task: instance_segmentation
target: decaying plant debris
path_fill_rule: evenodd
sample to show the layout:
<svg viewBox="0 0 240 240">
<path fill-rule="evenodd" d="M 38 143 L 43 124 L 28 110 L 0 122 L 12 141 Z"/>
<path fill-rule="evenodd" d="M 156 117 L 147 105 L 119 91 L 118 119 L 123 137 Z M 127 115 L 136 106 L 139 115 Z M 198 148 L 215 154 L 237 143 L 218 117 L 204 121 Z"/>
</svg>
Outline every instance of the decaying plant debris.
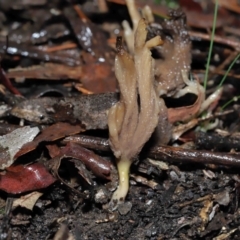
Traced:
<svg viewBox="0 0 240 240">
<path fill-rule="evenodd" d="M 202 31 L 210 31 L 213 3 L 202 4 L 191 1 L 192 10 L 184 1 L 178 1 L 182 8 L 168 9 L 149 1 L 150 7 L 145 5 L 146 1 L 121 0 L 85 1 L 80 2 L 39 0 L 34 2 L 18 0 L 14 1 L 0 1 L 0 44 L 1 48 L 0 125 L 1 140 L 0 179 L 0 239 L 238 239 L 240 234 L 239 225 L 239 179 L 238 168 L 240 164 L 239 147 L 239 90 L 237 66 L 233 68 L 222 88 L 219 84 L 219 77 L 238 54 L 239 49 L 237 33 L 230 26 L 240 20 L 222 6 L 217 23 L 216 45 L 211 65 L 210 80 L 206 89 L 202 88 L 203 75 L 209 43 L 200 40 L 209 40 L 209 35 Z M 206 21 L 194 23 L 193 14 Z M 236 103 L 220 109 L 225 102 L 233 103 L 232 96 Z M 156 15 L 165 15 L 166 19 L 161 19 Z"/>
</svg>

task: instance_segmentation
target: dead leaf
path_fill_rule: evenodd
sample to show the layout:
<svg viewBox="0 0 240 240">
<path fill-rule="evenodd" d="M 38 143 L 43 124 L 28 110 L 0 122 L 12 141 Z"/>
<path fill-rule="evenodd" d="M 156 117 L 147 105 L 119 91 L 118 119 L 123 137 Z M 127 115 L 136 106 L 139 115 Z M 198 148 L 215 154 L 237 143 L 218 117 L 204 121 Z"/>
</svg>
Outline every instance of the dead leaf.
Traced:
<svg viewBox="0 0 240 240">
<path fill-rule="evenodd" d="M 72 233 L 70 233 L 67 225 L 65 224 L 61 224 L 60 228 L 59 229 L 56 233 L 53 240 L 75 240 L 74 235 L 73 237 Z"/>
<path fill-rule="evenodd" d="M 220 6 L 221 6 L 231 11 L 238 13 L 240 13 L 240 9 L 239 2 L 236 0 L 227 0 L 229 1 L 223 0 L 218 0 L 219 7 Z"/>
<path fill-rule="evenodd" d="M 26 144 L 20 149 L 15 156 L 15 159 L 22 155 L 27 153 L 33 150 L 37 147 L 39 143 L 44 141 L 47 142 L 51 142 L 67 136 L 76 134 L 82 131 L 82 128 L 78 125 L 72 125 L 68 123 L 59 122 L 59 123 L 54 124 L 49 127 L 45 128 L 38 137 L 35 138 L 34 141 L 30 142 Z"/>
<path fill-rule="evenodd" d="M 3 170 L 13 164 L 15 158 L 14 157 L 15 155 L 23 145 L 33 140 L 39 132 L 39 128 L 35 127 L 25 126 L 26 127 L 19 128 L 3 136 L 0 136 L 0 169 Z"/>
<path fill-rule="evenodd" d="M 209 215 L 212 209 L 213 205 L 213 203 L 211 199 L 210 200 L 206 200 L 204 201 L 204 205 L 200 212 L 200 214 L 199 214 L 202 220 L 202 224 L 200 228 L 201 231 L 204 231 L 205 229 L 205 227 L 209 221 Z"/>
<path fill-rule="evenodd" d="M 55 182 L 55 178 L 50 174 L 42 164 L 38 163 L 35 163 L 27 166 L 21 165 L 11 166 L 7 168 L 5 174 L 0 175 L 0 189 L 8 193 L 15 194 L 23 193 L 24 192 L 42 189 L 47 187 L 50 185 Z"/>
<path fill-rule="evenodd" d="M 117 82 L 111 65 L 107 63 L 101 63 L 97 62 L 99 63 L 90 63 L 86 65 L 82 66 L 82 77 L 81 81 L 86 89 L 94 93 L 99 93 L 112 92 L 116 91 L 117 86 Z"/>
<path fill-rule="evenodd" d="M 179 4 L 186 14 L 187 18 L 187 22 L 189 26 L 193 27 L 206 29 L 211 27 L 212 29 L 214 13 L 213 15 L 214 2 L 212 1 L 208 1 L 202 2 L 204 1 L 186 0 L 179 0 Z M 225 0 L 219 0 L 218 16 L 216 20 L 216 28 L 221 28 L 221 27 L 230 23 L 233 21 L 233 17 L 232 17 L 227 10 L 219 6 L 225 6 L 220 2 L 225 2 L 225 5 L 231 5 L 230 4 L 229 2 L 237 0 L 233 0 L 227 1 Z M 195 20 L 198 19 L 198 21 Z"/>
<path fill-rule="evenodd" d="M 64 154 L 63 156 L 58 156 L 46 162 L 46 164 L 56 178 L 63 184 L 68 187 L 79 196 L 83 198 L 84 199 L 90 197 L 86 194 L 81 192 L 74 188 L 74 186 L 73 186 L 67 182 L 60 176 L 58 172 L 59 170 L 60 165 L 63 158 L 65 158 Z"/>
<path fill-rule="evenodd" d="M 174 141 L 179 139 L 183 134 L 184 133 L 193 128 L 199 123 L 199 120 L 195 118 L 193 119 L 188 122 L 187 123 L 178 125 L 173 127 L 172 136 L 172 140 L 174 140 Z M 189 139 L 188 140 L 189 142 Z"/>
<path fill-rule="evenodd" d="M 93 186 L 93 183 L 92 176 L 91 172 L 87 170 L 85 165 L 80 161 L 77 159 L 71 159 L 70 161 L 74 163 L 75 166 L 78 170 L 78 172 L 82 177 L 88 184 Z"/>
<path fill-rule="evenodd" d="M 32 211 L 33 208 L 38 199 L 44 194 L 36 191 L 34 192 L 33 192 L 24 196 L 22 196 L 18 199 L 14 200 L 13 205 L 13 209 L 19 206 L 22 207 L 26 208 Z"/>
<path fill-rule="evenodd" d="M 48 150 L 50 157 L 53 158 L 59 155 L 61 152 L 60 148 L 55 144 L 47 144 L 46 147 Z"/>
<path fill-rule="evenodd" d="M 198 91 L 198 97 L 197 99 L 193 105 L 176 108 L 168 108 L 168 119 L 170 123 L 174 123 L 180 121 L 184 122 L 192 118 L 199 112 L 203 102 L 205 98 L 205 95 L 203 91 L 202 93 L 201 87 L 199 84 Z"/>
<path fill-rule="evenodd" d="M 224 240 L 231 239 L 229 238 L 231 234 L 232 234 L 237 230 L 239 229 L 237 228 L 235 228 L 230 231 L 226 233 L 223 233 L 212 239 L 215 240 Z"/>
<path fill-rule="evenodd" d="M 224 191 L 219 193 L 214 196 L 215 200 L 219 205 L 228 206 L 230 202 L 230 196 L 228 190 L 224 190 Z"/>
</svg>

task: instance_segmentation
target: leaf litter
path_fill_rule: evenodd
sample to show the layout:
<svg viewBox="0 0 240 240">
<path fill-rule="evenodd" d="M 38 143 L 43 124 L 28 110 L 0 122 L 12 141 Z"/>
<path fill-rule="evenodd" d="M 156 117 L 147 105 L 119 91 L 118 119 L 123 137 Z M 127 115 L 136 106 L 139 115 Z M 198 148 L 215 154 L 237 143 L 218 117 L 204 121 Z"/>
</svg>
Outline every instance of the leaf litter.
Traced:
<svg viewBox="0 0 240 240">
<path fill-rule="evenodd" d="M 0 16 L 3 20 L 0 26 L 1 78 L 1 154 L 2 170 L 0 174 L 1 199 L 3 203 L 1 218 L 1 239 L 49 239 L 239 239 L 239 184 L 238 167 L 240 163 L 238 151 L 239 112 L 238 59 L 231 64 L 239 50 L 239 35 L 236 29 L 239 19 L 233 12 L 239 12 L 235 1 L 230 1 L 226 7 L 220 0 L 208 82 L 206 92 L 202 87 L 213 17 L 214 1 L 177 1 L 182 9 L 172 9 L 149 0 L 150 9 L 143 1 L 130 1 L 100 1 L 96 4 L 90 1 L 78 3 L 54 1 L 50 3 L 40 0 L 36 4 L 20 0 L 13 4 L 1 3 Z M 117 210 L 112 212 L 108 204 L 118 185 L 118 176 L 111 148 L 117 157 L 125 154 L 132 159 L 129 177 L 129 190 L 116 206 Z M 160 110 L 147 117 L 153 107 L 153 94 Z M 125 41 L 115 47 L 117 36 L 121 36 Z M 160 38 L 161 45 L 153 44 L 155 38 Z M 152 135 L 151 123 L 158 126 Z M 110 141 L 108 141 L 108 127 L 110 131 Z M 129 75 L 134 84 L 129 84 Z M 195 22 L 196 17 L 204 20 Z M 134 50 L 133 41 L 134 37 L 136 42 Z"/>
</svg>

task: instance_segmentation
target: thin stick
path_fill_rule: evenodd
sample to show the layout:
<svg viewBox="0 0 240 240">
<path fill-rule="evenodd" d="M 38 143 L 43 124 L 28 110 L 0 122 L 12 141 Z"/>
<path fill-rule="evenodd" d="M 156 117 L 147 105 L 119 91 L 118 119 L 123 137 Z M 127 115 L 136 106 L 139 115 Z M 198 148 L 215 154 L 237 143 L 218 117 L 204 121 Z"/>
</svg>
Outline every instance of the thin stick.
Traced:
<svg viewBox="0 0 240 240">
<path fill-rule="evenodd" d="M 233 167 L 240 167 L 240 154 L 236 154 L 220 152 L 216 152 L 201 150 L 195 150 L 183 149 L 179 147 L 163 146 L 159 146 L 150 149 L 147 154 L 147 157 L 153 158 L 157 160 L 180 163 L 191 163 L 210 164 L 223 165 Z M 78 136 L 73 136 L 65 138 L 64 141 L 65 142 L 71 141 L 76 142 L 87 148 L 103 151 L 110 151 L 108 140 L 106 139 L 95 137 L 80 135 Z"/>
<path fill-rule="evenodd" d="M 220 36 L 215 35 L 217 36 L 214 36 L 214 42 L 217 43 L 221 44 L 226 45 L 233 48 L 237 51 L 239 52 L 240 50 L 240 45 L 239 41 L 227 38 L 224 38 Z M 209 35 L 207 34 L 193 31 L 189 31 L 189 35 L 190 35 L 192 40 L 205 40 L 209 41 L 211 39 Z"/>
</svg>

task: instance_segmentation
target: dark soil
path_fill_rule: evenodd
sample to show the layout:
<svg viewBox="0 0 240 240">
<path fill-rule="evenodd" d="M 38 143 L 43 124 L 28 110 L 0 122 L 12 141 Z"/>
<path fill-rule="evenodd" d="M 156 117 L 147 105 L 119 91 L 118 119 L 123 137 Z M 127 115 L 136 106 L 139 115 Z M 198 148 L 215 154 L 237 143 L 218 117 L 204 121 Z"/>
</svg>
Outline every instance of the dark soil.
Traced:
<svg viewBox="0 0 240 240">
<path fill-rule="evenodd" d="M 0 79 L 5 88 L 0 90 L 0 136 L 19 128 L 20 119 L 25 119 L 24 125 L 39 126 L 42 135 L 40 140 L 33 141 L 29 148 L 22 148 L 13 166 L 28 166 L 36 162 L 40 162 L 57 181 L 53 184 L 40 190 L 35 188 L 15 194 L 0 186 L 0 240 L 123 240 L 127 239 L 136 240 L 187 240 L 191 239 L 210 240 L 240 239 L 240 209 L 239 204 L 240 184 L 238 147 L 240 143 L 238 134 L 231 138 L 239 129 L 239 63 L 238 61 L 226 80 L 221 98 L 211 110 L 214 116 L 206 123 L 200 119 L 197 125 L 205 129 L 206 133 L 196 133 L 196 124 L 174 142 L 179 146 L 184 143 L 186 151 L 179 156 L 171 147 L 163 160 L 156 154 L 143 151 L 144 157 L 140 155 L 131 168 L 130 189 L 124 204 L 120 205 L 118 210 L 111 212 L 108 207 L 117 178 L 116 169 L 111 169 L 111 176 L 105 176 L 100 165 L 105 162 L 107 168 L 115 167 L 115 162 L 108 148 L 92 149 L 99 157 L 99 165 L 91 166 L 91 154 L 81 163 L 73 156 L 63 154 L 57 158 L 66 144 L 62 139 L 89 129 L 94 129 L 101 125 L 102 129 L 87 131 L 88 136 L 96 136 L 106 140 L 108 136 L 105 114 L 101 119 L 94 115 L 93 121 L 77 125 L 77 118 L 72 106 L 80 105 L 76 99 L 71 104 L 59 105 L 60 100 L 48 98 L 52 105 L 48 109 L 41 97 L 79 97 L 83 93 L 102 93 L 117 91 L 117 81 L 114 75 L 114 65 L 115 47 L 112 43 L 118 34 L 122 35 L 121 20 L 130 19 L 124 2 L 107 1 L 110 10 L 106 12 L 98 7 L 97 1 L 76 1 L 78 5 L 65 1 L 56 0 L 52 1 L 0 1 L 0 48 L 1 58 Z M 218 36 L 213 51 L 209 85 L 206 92 L 207 96 L 215 91 L 229 65 L 240 51 L 238 34 L 229 33 L 232 26 L 235 31 L 239 24 L 239 16 L 222 5 L 216 27 Z M 178 1 L 188 17 L 192 48 L 192 71 L 202 83 L 209 46 L 209 32 L 212 22 L 214 5 L 204 0 L 205 6 L 192 0 L 189 8 L 185 1 Z M 42 195 L 31 210 L 21 206 L 12 207 L 13 200 L 18 199 L 37 189 Z M 187 106 L 196 102 L 196 96 L 187 96 L 173 101 L 171 93 L 165 100 L 167 107 Z M 9 170 L 1 167 L 9 154 L 8 150 L 0 145 L 0 183 Z M 27 107 L 36 98 L 31 111 L 12 113 L 15 106 L 20 107 L 25 97 Z M 107 110 L 113 102 L 103 103 L 96 97 L 94 111 Z M 209 133 L 206 129 L 218 116 L 220 121 L 216 128 L 227 131 L 215 134 L 214 129 Z M 149 1 L 156 15 L 167 14 L 167 8 Z M 69 122 L 76 125 L 57 131 L 54 127 L 56 122 Z M 238 96 L 228 109 L 230 113 L 221 113 L 221 107 L 234 96 Z M 173 92 L 180 89 L 184 83 L 175 83 L 176 78 L 168 80 Z M 197 159 L 193 151 L 206 150 L 206 159 Z M 212 165 L 211 155 L 214 151 L 219 152 Z M 88 116 L 90 104 L 81 106 Z M 179 71 L 185 63 L 181 63 L 175 69 L 181 79 Z M 54 118 L 48 118 L 48 112 L 55 113 Z M 216 162 L 224 152 L 222 163 Z M 137 1 L 141 8 L 144 1 Z M 86 29 L 90 29 L 94 36 L 88 33 Z M 190 43 L 187 49 L 190 57 Z M 46 128 L 53 123 L 53 129 Z M 161 22 L 161 18 L 156 17 L 157 22 Z M 91 43 L 87 45 L 86 36 Z M 40 101 L 43 105 L 34 105 Z M 30 182 L 29 176 L 23 176 Z M 189 153 L 187 143 L 191 146 Z M 172 57 L 168 56 L 172 65 Z M 234 160 L 227 156 L 235 156 Z M 205 19 L 199 22 L 195 19 Z M 167 51 L 165 58 L 171 51 Z M 177 159 L 170 159 L 174 155 Z"/>
<path fill-rule="evenodd" d="M 141 184 L 137 184 L 132 180 L 133 185 L 131 185 L 129 194 L 126 201 L 131 203 L 132 207 L 130 211 L 127 215 L 122 215 L 117 212 L 110 212 L 103 210 L 101 204 L 96 204 L 91 199 L 83 201 L 77 196 L 58 184 L 48 189 L 37 203 L 32 212 L 27 211 L 19 208 L 13 211 L 9 227 L 11 228 L 12 234 L 12 239 L 52 239 L 58 229 L 60 224 L 65 224 L 76 239 L 169 239 L 212 239 L 224 232 L 228 232 L 232 229 L 236 229 L 229 239 L 238 239 L 240 235 L 239 228 L 238 200 L 239 186 L 237 172 L 228 174 L 226 169 L 214 171 L 198 166 L 182 166 L 178 169 L 176 165 L 172 169 L 158 176 L 154 176 L 149 179 L 156 181 L 157 185 L 154 190 Z M 211 214 L 212 221 L 207 220 Z M 210 204 L 214 208 L 207 208 Z"/>
</svg>

